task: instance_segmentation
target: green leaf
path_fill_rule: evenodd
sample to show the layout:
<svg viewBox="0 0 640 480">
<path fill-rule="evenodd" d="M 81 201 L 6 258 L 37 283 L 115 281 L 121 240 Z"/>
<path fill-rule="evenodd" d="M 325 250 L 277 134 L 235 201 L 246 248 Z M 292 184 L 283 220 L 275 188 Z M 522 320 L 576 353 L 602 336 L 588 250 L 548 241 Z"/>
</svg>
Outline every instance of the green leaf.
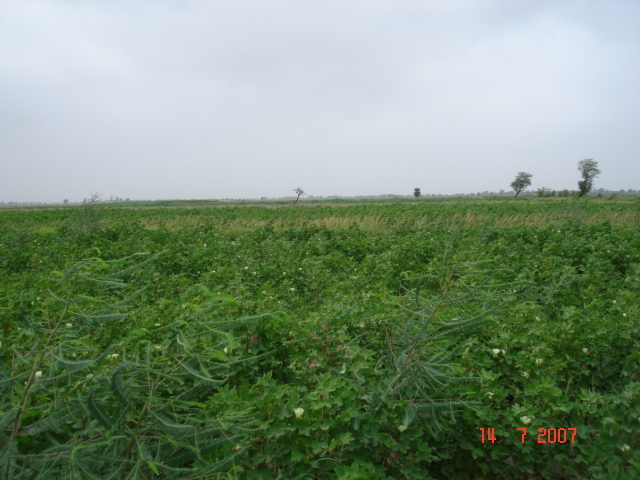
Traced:
<svg viewBox="0 0 640 480">
<path fill-rule="evenodd" d="M 111 430 L 114 426 L 114 422 L 111 417 L 107 414 L 106 410 L 95 400 L 94 395 L 96 388 L 95 386 L 89 394 L 87 398 L 87 404 L 89 411 L 91 411 L 100 424 L 107 430 Z"/>
<path fill-rule="evenodd" d="M 9 410 L 5 412 L 0 414 L 0 430 L 6 427 L 14 419 L 16 415 L 20 410 L 18 407 L 14 407 L 9 409 Z"/>
<path fill-rule="evenodd" d="M 182 347 L 184 354 L 188 352 L 190 348 L 190 344 L 189 343 L 185 338 L 182 332 L 178 332 L 177 336 L 176 337 L 176 341 L 180 347 Z"/>
<path fill-rule="evenodd" d="M 226 379 L 220 380 L 216 380 L 205 376 L 199 372 L 188 366 L 187 364 L 183 363 L 179 360 L 176 361 L 183 367 L 189 374 L 198 379 L 208 384 L 213 385 L 220 385 L 226 382 Z"/>
<path fill-rule="evenodd" d="M 181 433 L 187 432 L 193 429 L 194 425 L 183 424 L 177 423 L 173 421 L 161 413 L 157 412 L 151 411 L 152 415 L 158 420 L 161 428 L 174 433 Z"/>
<path fill-rule="evenodd" d="M 62 368 L 70 372 L 74 372 L 82 370 L 89 367 L 97 361 L 93 359 L 81 360 L 71 360 L 67 359 L 62 356 L 61 350 L 59 356 L 53 355 L 60 364 L 61 368 Z M 60 350 L 63 348 L 60 346 Z"/>
</svg>

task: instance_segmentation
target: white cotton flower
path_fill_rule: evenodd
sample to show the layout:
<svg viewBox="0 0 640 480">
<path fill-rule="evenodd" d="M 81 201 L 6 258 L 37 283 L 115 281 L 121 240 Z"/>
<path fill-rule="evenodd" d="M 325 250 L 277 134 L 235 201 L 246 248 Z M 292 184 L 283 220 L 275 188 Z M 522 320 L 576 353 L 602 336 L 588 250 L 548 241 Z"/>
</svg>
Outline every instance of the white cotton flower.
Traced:
<svg viewBox="0 0 640 480">
<path fill-rule="evenodd" d="M 293 292 L 294 290 L 295 292 L 295 288 L 289 288 L 289 290 Z"/>
<path fill-rule="evenodd" d="M 42 371 L 36 371 L 36 372 L 34 376 L 36 380 L 40 379 L 42 376 Z"/>
<path fill-rule="evenodd" d="M 502 351 L 499 349 L 492 349 L 492 353 L 495 355 L 497 355 Z"/>
<path fill-rule="evenodd" d="M 293 410 L 296 417 L 296 418 L 301 419 L 304 413 L 304 409 L 302 408 L 297 408 Z"/>
<path fill-rule="evenodd" d="M 584 353 L 589 354 L 590 350 L 588 348 L 584 347 L 582 350 Z"/>
<path fill-rule="evenodd" d="M 491 399 L 493 397 L 494 393 L 492 392 L 487 392 L 486 395 L 487 396 Z"/>
<path fill-rule="evenodd" d="M 530 424 L 532 419 L 528 416 L 523 416 L 519 419 L 525 424 Z"/>
<path fill-rule="evenodd" d="M 404 425 L 401 425 L 397 427 L 399 432 L 401 432 L 401 433 L 407 430 L 408 427 Z"/>
<path fill-rule="evenodd" d="M 226 355 L 228 353 L 228 349 L 226 346 L 223 350 L 223 351 Z"/>
<path fill-rule="evenodd" d="M 529 378 L 530 377 L 529 373 L 525 371 L 523 374 L 523 375 L 525 378 Z"/>
<path fill-rule="evenodd" d="M 625 452 L 630 450 L 632 448 L 629 445 L 625 444 L 621 447 L 621 451 Z"/>
<path fill-rule="evenodd" d="M 71 328 L 73 326 L 72 323 L 66 323 L 66 327 Z"/>
<path fill-rule="evenodd" d="M 537 366 L 539 366 L 543 363 L 543 359 L 539 358 L 535 360 L 535 362 Z"/>
<path fill-rule="evenodd" d="M 160 323 L 156 323 L 155 326 L 159 326 L 158 327 L 162 325 Z"/>
</svg>

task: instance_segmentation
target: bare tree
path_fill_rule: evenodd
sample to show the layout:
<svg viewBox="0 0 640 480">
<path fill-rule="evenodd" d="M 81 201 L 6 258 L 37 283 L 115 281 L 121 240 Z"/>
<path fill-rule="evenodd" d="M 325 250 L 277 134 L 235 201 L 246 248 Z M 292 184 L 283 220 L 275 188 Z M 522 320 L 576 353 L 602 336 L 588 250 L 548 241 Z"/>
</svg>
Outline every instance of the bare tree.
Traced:
<svg viewBox="0 0 640 480">
<path fill-rule="evenodd" d="M 294 203 L 294 207 L 297 204 L 301 196 L 305 194 L 304 190 L 301 188 L 299 187 L 293 190 L 297 195 L 297 197 Z"/>
</svg>

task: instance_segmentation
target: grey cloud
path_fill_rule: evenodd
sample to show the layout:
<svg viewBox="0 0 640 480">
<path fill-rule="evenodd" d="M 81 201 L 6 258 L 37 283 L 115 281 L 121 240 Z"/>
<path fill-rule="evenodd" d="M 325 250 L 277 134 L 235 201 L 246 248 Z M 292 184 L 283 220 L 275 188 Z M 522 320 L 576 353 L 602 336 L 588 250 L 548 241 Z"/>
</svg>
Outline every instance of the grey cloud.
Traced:
<svg viewBox="0 0 640 480">
<path fill-rule="evenodd" d="M 632 2 L 261 2 L 175 2 L 59 2 L 0 5 L 0 128 L 0 161 L 7 172 L 0 181 L 0 200 L 59 200 L 60 195 L 79 199 L 93 191 L 134 198 L 185 198 L 282 196 L 298 184 L 314 195 L 410 193 L 417 182 L 425 192 L 446 193 L 506 189 L 516 171 L 532 171 L 534 185 L 575 189 L 577 161 L 588 156 L 600 161 L 603 174 L 598 183 L 611 188 L 637 188 L 640 120 L 639 6 Z"/>
</svg>

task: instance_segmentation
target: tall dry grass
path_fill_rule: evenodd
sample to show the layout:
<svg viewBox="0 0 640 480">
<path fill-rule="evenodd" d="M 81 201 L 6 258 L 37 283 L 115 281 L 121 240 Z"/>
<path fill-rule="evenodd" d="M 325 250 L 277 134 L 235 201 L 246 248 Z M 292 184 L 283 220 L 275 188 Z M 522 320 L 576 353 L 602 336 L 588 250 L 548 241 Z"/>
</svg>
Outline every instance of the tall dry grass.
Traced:
<svg viewBox="0 0 640 480">
<path fill-rule="evenodd" d="M 228 207 L 222 208 L 190 209 L 150 208 L 142 210 L 105 209 L 100 221 L 101 227 L 109 228 L 127 224 L 136 224 L 147 230 L 167 230 L 171 231 L 209 227 L 218 228 L 233 234 L 238 234 L 266 227 L 279 231 L 312 227 L 339 230 L 354 228 L 373 234 L 388 232 L 399 227 L 424 228 L 435 225 L 458 228 L 523 226 L 537 228 L 570 223 L 591 224 L 601 224 L 607 222 L 614 226 L 634 226 L 640 224 L 640 203 L 623 205 L 613 204 L 603 208 L 603 204 L 582 204 L 574 202 L 557 203 L 551 206 L 548 202 L 531 205 L 505 204 L 501 205 L 435 204 L 418 204 L 411 206 L 373 205 L 364 207 L 356 205 L 342 205 L 338 208 L 330 207 L 300 209 L 248 207 L 238 208 Z M 28 212 L 21 212 L 19 221 L 13 226 L 40 233 L 53 233 L 65 225 L 68 220 L 54 212 L 33 216 Z"/>
</svg>

